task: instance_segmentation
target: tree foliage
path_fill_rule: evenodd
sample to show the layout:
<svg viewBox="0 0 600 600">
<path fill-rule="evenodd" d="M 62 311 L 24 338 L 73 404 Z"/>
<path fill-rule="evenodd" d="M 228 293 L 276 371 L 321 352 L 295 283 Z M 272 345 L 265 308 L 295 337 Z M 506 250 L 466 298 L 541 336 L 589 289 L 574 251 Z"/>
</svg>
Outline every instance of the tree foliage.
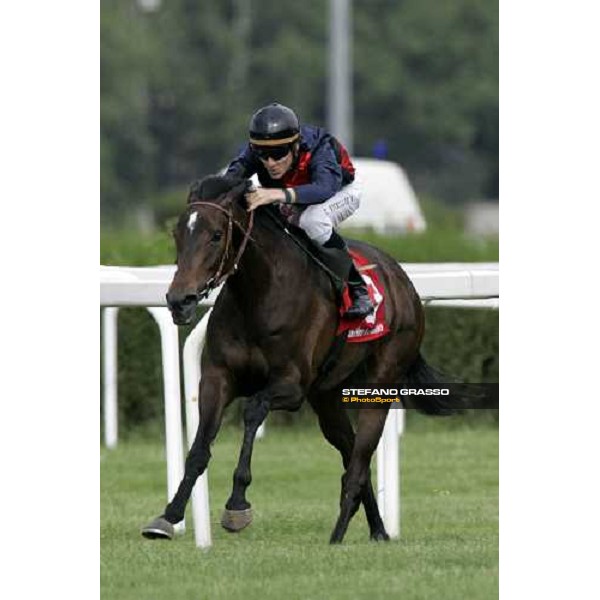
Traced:
<svg viewBox="0 0 600 600">
<path fill-rule="evenodd" d="M 275 100 L 294 106 L 302 120 L 325 125 L 327 98 L 328 30 L 329 6 L 327 0 L 306 0 L 301 3 L 281 3 L 264 0 L 164 0 L 156 12 L 143 12 L 135 0 L 101 0 L 101 177 L 103 210 L 107 212 L 144 203 L 150 195 L 219 169 L 234 155 L 244 140 L 249 116 L 260 105 Z M 480 196 L 497 196 L 498 112 L 498 4 L 484 0 L 374 0 L 353 3 L 353 30 L 355 155 L 370 155 L 375 141 L 385 139 L 391 159 L 404 164 L 417 187 L 448 200 L 465 200 Z"/>
</svg>

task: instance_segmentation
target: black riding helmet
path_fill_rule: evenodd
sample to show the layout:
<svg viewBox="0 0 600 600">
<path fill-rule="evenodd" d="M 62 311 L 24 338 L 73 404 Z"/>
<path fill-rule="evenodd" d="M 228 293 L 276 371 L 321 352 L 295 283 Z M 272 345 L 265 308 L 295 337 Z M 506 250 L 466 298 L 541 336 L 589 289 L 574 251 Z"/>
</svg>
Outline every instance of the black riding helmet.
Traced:
<svg viewBox="0 0 600 600">
<path fill-rule="evenodd" d="M 299 137 L 299 121 L 294 111 L 287 107 L 278 103 L 272 103 L 256 111 L 250 120 L 249 129 L 250 144 L 257 146 L 276 146 L 294 143 Z"/>
</svg>

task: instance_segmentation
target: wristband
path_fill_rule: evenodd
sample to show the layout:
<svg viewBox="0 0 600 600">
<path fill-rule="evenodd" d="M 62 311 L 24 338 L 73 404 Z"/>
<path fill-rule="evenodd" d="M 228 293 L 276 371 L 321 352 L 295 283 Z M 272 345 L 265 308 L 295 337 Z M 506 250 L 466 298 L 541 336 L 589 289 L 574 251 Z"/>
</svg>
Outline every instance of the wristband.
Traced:
<svg viewBox="0 0 600 600">
<path fill-rule="evenodd" d="M 293 198 L 292 194 L 288 188 L 283 188 L 284 193 L 285 197 L 284 203 L 286 204 L 290 204 L 293 203 Z"/>
</svg>

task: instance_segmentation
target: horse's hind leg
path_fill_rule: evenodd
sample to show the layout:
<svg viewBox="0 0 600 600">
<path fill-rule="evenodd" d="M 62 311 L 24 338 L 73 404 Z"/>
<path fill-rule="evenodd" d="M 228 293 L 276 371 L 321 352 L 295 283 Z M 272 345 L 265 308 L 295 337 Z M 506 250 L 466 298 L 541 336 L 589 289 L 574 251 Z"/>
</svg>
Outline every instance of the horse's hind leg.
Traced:
<svg viewBox="0 0 600 600">
<path fill-rule="evenodd" d="M 326 398 L 321 395 L 311 400 L 311 404 L 318 416 L 320 427 L 327 441 L 339 451 L 342 457 L 344 469 L 348 468 L 355 439 L 355 435 L 346 411 L 335 401 L 339 402 L 339 397 L 336 393 L 335 398 Z M 370 469 L 367 476 L 366 484 L 361 491 L 361 497 L 369 527 L 371 539 L 378 541 L 390 540 L 382 521 L 371 481 Z"/>
<path fill-rule="evenodd" d="M 377 446 L 384 427 L 389 406 L 378 408 L 359 408 L 357 432 L 350 460 L 345 474 L 342 479 L 342 492 L 340 506 L 340 514 L 330 539 L 331 544 L 341 542 L 351 519 L 358 507 L 359 500 L 367 483 L 371 458 Z M 418 328 L 408 326 L 402 332 L 398 332 L 369 359 L 371 367 L 365 377 L 366 381 L 375 382 L 388 382 L 399 381 L 416 354 L 419 341 Z"/>
<path fill-rule="evenodd" d="M 342 478 L 342 487 L 340 505 L 340 513 L 330 539 L 330 543 L 341 543 L 350 521 L 358 509 L 360 501 L 368 486 L 370 471 L 369 467 L 373 453 L 377 446 L 386 420 L 387 412 L 385 408 L 369 409 L 359 409 L 357 432 L 349 463 L 345 473 Z M 374 495 L 371 501 L 375 502 Z"/>
</svg>

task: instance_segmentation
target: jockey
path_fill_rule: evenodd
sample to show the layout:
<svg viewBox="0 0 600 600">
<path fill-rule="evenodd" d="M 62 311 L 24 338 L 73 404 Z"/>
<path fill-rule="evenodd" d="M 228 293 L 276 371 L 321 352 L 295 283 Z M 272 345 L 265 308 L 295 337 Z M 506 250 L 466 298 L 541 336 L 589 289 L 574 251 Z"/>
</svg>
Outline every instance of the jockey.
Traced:
<svg viewBox="0 0 600 600">
<path fill-rule="evenodd" d="M 242 152 L 228 167 L 227 174 L 249 177 L 256 173 L 262 186 L 245 196 L 249 211 L 262 205 L 280 202 L 280 211 L 289 221 L 302 228 L 314 242 L 325 249 L 324 256 L 329 267 L 348 284 L 352 305 L 344 315 L 352 319 L 366 316 L 373 312 L 374 308 L 363 279 L 353 263 L 344 240 L 334 229 L 358 209 L 362 190 L 354 176 L 355 170 L 345 148 L 330 134 L 320 127 L 300 124 L 294 111 L 278 103 L 272 103 L 258 110 L 251 118 L 249 128 L 249 142 Z"/>
</svg>

